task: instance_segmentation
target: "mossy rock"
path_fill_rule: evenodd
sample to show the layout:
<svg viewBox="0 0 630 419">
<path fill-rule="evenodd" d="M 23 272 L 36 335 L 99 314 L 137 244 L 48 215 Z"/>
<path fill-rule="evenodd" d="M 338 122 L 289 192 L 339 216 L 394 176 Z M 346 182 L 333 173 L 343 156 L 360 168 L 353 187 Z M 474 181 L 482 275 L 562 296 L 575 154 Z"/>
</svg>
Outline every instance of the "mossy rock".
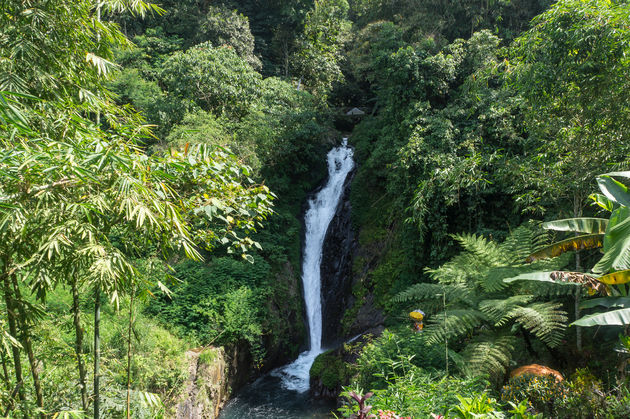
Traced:
<svg viewBox="0 0 630 419">
<path fill-rule="evenodd" d="M 341 359 L 341 355 L 336 351 L 331 350 L 320 354 L 315 360 L 310 370 L 310 376 L 311 380 L 319 380 L 328 390 L 333 390 L 338 388 L 346 383 L 350 375 L 350 371 L 346 363 Z"/>
</svg>

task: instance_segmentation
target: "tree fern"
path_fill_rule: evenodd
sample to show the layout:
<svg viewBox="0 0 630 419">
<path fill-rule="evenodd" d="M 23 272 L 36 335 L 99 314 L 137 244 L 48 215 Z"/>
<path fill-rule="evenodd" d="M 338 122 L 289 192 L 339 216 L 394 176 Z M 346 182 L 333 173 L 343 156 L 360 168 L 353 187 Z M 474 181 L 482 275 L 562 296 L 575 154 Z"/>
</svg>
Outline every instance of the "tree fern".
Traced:
<svg viewBox="0 0 630 419">
<path fill-rule="evenodd" d="M 558 346 L 562 340 L 566 326 L 567 316 L 565 312 L 559 309 L 562 305 L 558 303 L 544 302 L 542 303 L 535 303 L 525 307 L 518 307 L 512 310 L 507 317 L 513 319 L 524 327 L 532 332 L 538 338 L 552 347 Z"/>
<path fill-rule="evenodd" d="M 477 329 L 484 323 L 487 322 L 487 318 L 481 311 L 474 309 L 457 309 L 443 312 L 432 317 L 428 325 L 425 330 L 427 337 L 427 343 L 432 344 L 442 342 L 446 339 L 451 339 L 474 332 Z"/>
<path fill-rule="evenodd" d="M 533 299 L 533 295 L 517 295 L 502 299 L 483 300 L 485 301 L 480 302 L 479 307 L 480 311 L 484 313 L 488 318 L 498 326 L 502 325 L 510 313 L 515 309 L 528 303 Z"/>
<path fill-rule="evenodd" d="M 538 298 L 564 297 L 569 296 L 575 297 L 576 293 L 576 288 L 580 288 L 578 284 L 570 283 L 539 283 L 532 283 L 522 287 L 524 290 L 528 290 Z"/>
<path fill-rule="evenodd" d="M 549 232 L 542 229 L 537 226 L 531 225 L 527 226 L 522 226 L 512 231 L 510 235 L 506 239 L 500 246 L 503 251 L 510 256 L 509 258 L 509 262 L 515 264 L 522 264 L 531 253 L 543 247 L 549 243 Z"/>
<path fill-rule="evenodd" d="M 507 263 L 505 257 L 505 253 L 497 243 L 489 240 L 482 236 L 471 234 L 453 235 L 453 237 L 461 244 L 465 251 L 476 257 L 478 262 L 490 266 L 495 266 Z"/>
<path fill-rule="evenodd" d="M 453 236 L 463 248 L 462 252 L 440 267 L 425 270 L 437 283 L 429 284 L 417 284 L 398 294 L 393 300 L 400 302 L 417 300 L 428 313 L 425 331 L 428 343 L 438 343 L 466 337 L 462 358 L 467 360 L 466 367 L 498 375 L 505 371 L 511 359 L 512 349 L 520 337 L 510 336 L 512 325 L 518 324 L 546 344 L 553 347 L 561 342 L 568 317 L 559 303 L 540 302 L 541 296 L 557 295 L 562 296 L 574 293 L 575 287 L 548 283 L 532 285 L 531 281 L 504 281 L 505 279 L 540 270 L 556 271 L 567 264 L 569 255 L 550 260 L 543 260 L 530 264 L 525 263 L 527 256 L 548 244 L 550 234 L 532 225 L 516 228 L 503 243 L 496 243 L 481 236 L 466 234 Z M 447 301 L 444 308 L 443 297 Z M 434 314 L 434 310 L 442 310 Z"/>
<path fill-rule="evenodd" d="M 450 303 L 456 303 L 461 302 L 474 301 L 475 299 L 470 289 L 463 285 L 448 285 L 425 283 L 420 283 L 412 286 L 393 297 L 393 301 L 398 302 L 414 301 L 423 302 L 437 302 L 441 304 L 442 298 L 439 298 L 440 295 L 446 295 L 446 300 Z"/>
<path fill-rule="evenodd" d="M 469 375 L 487 374 L 494 378 L 499 378 L 503 376 L 509 367 L 512 353 L 516 344 L 516 339 L 508 335 L 503 335 L 497 336 L 488 334 L 477 338 L 467 346 L 462 355 L 464 362 L 464 371 Z"/>
</svg>

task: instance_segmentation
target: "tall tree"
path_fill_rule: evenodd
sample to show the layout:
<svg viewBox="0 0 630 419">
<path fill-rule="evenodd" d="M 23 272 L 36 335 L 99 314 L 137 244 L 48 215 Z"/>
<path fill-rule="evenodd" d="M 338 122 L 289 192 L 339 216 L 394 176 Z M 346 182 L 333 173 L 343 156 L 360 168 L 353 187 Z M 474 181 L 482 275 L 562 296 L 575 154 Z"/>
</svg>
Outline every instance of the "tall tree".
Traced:
<svg viewBox="0 0 630 419">
<path fill-rule="evenodd" d="M 183 150 L 147 156 L 137 144 L 149 132 L 132 110 L 114 106 L 104 85 L 105 77 L 111 69 L 112 46 L 127 46 L 127 41 L 114 24 L 99 21 L 90 2 L 78 0 L 72 2 L 9 2 L 2 16 L 1 54 L 0 87 L 14 92 L 0 94 L 0 224 L 3 243 L 0 249 L 1 269 L 10 334 L 19 338 L 28 357 L 40 413 L 45 406 L 38 377 L 39 367 L 33 351 L 30 330 L 39 310 L 21 294 L 26 285 L 40 301 L 45 301 L 48 291 L 59 284 L 77 288 L 77 275 L 95 291 L 94 417 L 99 417 L 99 307 L 102 296 L 114 302 L 140 278 L 126 247 L 111 239 L 114 233 L 132 240 L 138 238 L 156 245 L 164 256 L 180 250 L 190 257 L 201 258 L 197 245 L 210 249 L 219 244 L 229 245 L 232 250 L 245 251 L 255 243 L 244 235 L 255 229 L 270 211 L 271 194 L 265 186 L 255 185 L 249 178 L 250 169 L 240 164 L 234 155 L 207 147 L 187 147 Z M 85 373 L 82 369 L 80 321 L 76 321 L 78 362 L 83 404 L 85 409 Z M 23 385 L 18 344 L 13 346 L 17 389 Z M 106 1 L 103 5 L 110 12 L 120 11 L 123 3 Z M 134 3 L 140 12 L 152 7 L 143 3 Z M 59 46 L 72 43 L 73 49 Z M 89 118 L 96 115 L 97 124 Z M 78 316 L 78 303 L 73 310 Z"/>
<path fill-rule="evenodd" d="M 602 0 L 585 1 L 579 0 L 561 0 L 534 20 L 532 29 L 516 40 L 513 49 L 513 73 L 518 90 L 527 99 L 530 136 L 524 147 L 534 151 L 523 158 L 519 174 L 527 191 L 521 197 L 530 208 L 542 210 L 546 199 L 580 217 L 586 199 L 593 189 L 591 179 L 599 173 L 606 172 L 610 165 L 625 162 L 630 149 L 628 138 L 630 123 L 630 98 L 627 94 L 630 83 L 630 3 Z"/>
<path fill-rule="evenodd" d="M 299 41 L 299 47 L 293 59 L 293 64 L 297 75 L 310 90 L 317 94 L 325 96 L 331 89 L 334 83 L 344 80 L 340 69 L 339 62 L 342 58 L 341 52 L 343 44 L 347 39 L 350 22 L 347 20 L 348 6 L 347 0 L 316 0 L 314 6 L 308 13 L 305 20 L 304 31 Z"/>
</svg>

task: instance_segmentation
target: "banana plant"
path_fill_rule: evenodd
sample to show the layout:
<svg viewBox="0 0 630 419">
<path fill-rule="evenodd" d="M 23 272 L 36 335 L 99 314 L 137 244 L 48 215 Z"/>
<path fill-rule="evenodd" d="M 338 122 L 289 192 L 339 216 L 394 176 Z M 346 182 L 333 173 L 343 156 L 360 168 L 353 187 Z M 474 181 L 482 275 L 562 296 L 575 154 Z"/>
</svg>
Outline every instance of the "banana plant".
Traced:
<svg viewBox="0 0 630 419">
<path fill-rule="evenodd" d="M 609 219 L 584 217 L 559 220 L 543 223 L 543 227 L 550 230 L 572 232 L 581 235 L 554 243 L 529 255 L 527 263 L 542 259 L 556 257 L 565 252 L 586 249 L 601 248 L 603 254 L 600 260 L 592 267 L 592 274 L 551 272 L 538 272 L 505 279 L 505 283 L 519 280 L 566 282 L 566 278 L 572 278 L 571 282 L 579 283 L 588 287 L 592 294 L 597 291 L 606 295 L 605 297 L 589 300 L 580 305 L 581 310 L 600 306 L 609 309 L 605 312 L 584 316 L 571 324 L 577 326 L 623 325 L 630 325 L 630 301 L 626 284 L 630 283 L 630 192 L 627 186 L 614 178 L 623 178 L 630 179 L 630 171 L 606 173 L 597 177 L 597 182 L 601 193 L 591 195 L 591 199 L 600 207 L 611 212 Z"/>
</svg>

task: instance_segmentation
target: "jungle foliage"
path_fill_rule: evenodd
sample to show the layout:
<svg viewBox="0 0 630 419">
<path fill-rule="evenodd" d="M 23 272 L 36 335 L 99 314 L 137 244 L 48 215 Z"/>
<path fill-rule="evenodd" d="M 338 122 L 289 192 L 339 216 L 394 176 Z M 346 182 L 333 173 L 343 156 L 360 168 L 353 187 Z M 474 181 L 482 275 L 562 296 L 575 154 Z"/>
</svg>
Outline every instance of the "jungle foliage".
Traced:
<svg viewBox="0 0 630 419">
<path fill-rule="evenodd" d="M 334 128 L 350 130 L 358 168 L 351 189 L 352 218 L 359 240 L 354 266 L 353 305 L 343 320 L 347 331 L 366 303 L 386 312 L 388 330 L 365 346 L 354 367 L 336 365 L 333 375 L 320 358 L 317 367 L 331 385 L 350 379 L 344 415 L 358 414 L 351 399 L 383 417 L 440 415 L 533 418 L 538 413 L 591 417 L 624 416 L 627 411 L 629 238 L 628 168 L 630 115 L 630 4 L 625 0 L 268 0 L 164 1 L 158 6 L 142 2 L 65 0 L 4 1 L 0 21 L 0 415 L 12 417 L 46 415 L 168 417 L 179 400 L 186 369 L 183 352 L 193 346 L 224 345 L 249 358 L 254 376 L 295 356 L 305 335 L 300 293 L 301 212 L 306 196 L 325 178 L 324 153 L 342 136 Z M 564 372 L 568 382 L 507 379 L 510 369 L 527 362 L 543 362 Z M 419 307 L 427 313 L 423 333 L 412 332 L 406 312 Z M 366 113 L 358 119 L 345 118 L 342 114 L 355 105 Z"/>
</svg>

